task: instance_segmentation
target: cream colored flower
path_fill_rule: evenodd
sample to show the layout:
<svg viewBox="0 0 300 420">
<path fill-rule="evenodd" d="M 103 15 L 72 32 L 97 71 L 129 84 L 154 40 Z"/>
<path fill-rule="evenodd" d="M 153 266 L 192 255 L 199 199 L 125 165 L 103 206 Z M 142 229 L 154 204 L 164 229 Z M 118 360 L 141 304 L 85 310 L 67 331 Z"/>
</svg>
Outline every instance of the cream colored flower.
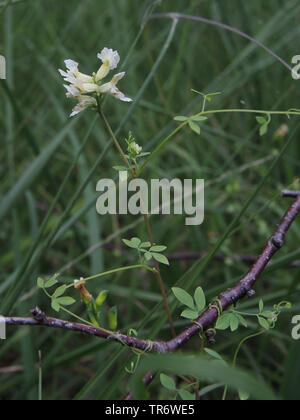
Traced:
<svg viewBox="0 0 300 420">
<path fill-rule="evenodd" d="M 76 98 L 79 102 L 78 103 L 73 109 L 71 114 L 70 117 L 72 117 L 78 114 L 83 111 L 87 108 L 93 106 L 97 106 L 97 102 L 95 98 L 89 96 L 81 95 L 80 96 Z"/>
<path fill-rule="evenodd" d="M 59 69 L 59 71 L 65 81 L 69 83 L 64 85 L 67 91 L 66 96 L 69 98 L 75 99 L 79 102 L 74 108 L 71 115 L 72 116 L 76 115 L 88 107 L 93 106 L 97 106 L 98 102 L 96 98 L 100 98 L 102 95 L 107 94 L 111 95 L 124 102 L 130 102 L 133 100 L 125 96 L 117 87 L 118 82 L 125 76 L 124 72 L 115 75 L 110 82 L 103 84 L 100 82 L 107 76 L 109 72 L 117 67 L 120 60 L 118 52 L 108 48 L 104 48 L 101 53 L 98 54 L 98 57 L 103 63 L 99 70 L 91 76 L 84 74 L 79 71 L 79 64 L 72 60 L 65 60 L 65 63 L 67 71 Z"/>
<path fill-rule="evenodd" d="M 136 143 L 135 144 L 135 151 L 138 156 L 142 151 L 144 149 Z"/>
<path fill-rule="evenodd" d="M 78 89 L 72 85 L 64 85 L 67 91 L 66 96 L 69 98 L 76 99 L 79 103 L 74 107 L 70 116 L 72 117 L 78 114 L 84 110 L 88 107 L 97 105 L 97 103 L 96 99 L 90 96 L 84 95 L 82 95 Z"/>
<path fill-rule="evenodd" d="M 114 70 L 118 66 L 120 59 L 120 57 L 117 51 L 113 51 L 112 49 L 104 48 L 101 53 L 100 53 L 96 56 L 101 60 L 103 64 L 98 71 L 96 75 L 96 82 L 100 81 L 108 75 L 109 71 Z"/>
<path fill-rule="evenodd" d="M 72 98 L 76 99 L 79 95 L 80 97 L 80 90 L 76 88 L 76 87 L 72 85 L 68 85 L 64 84 L 64 88 L 65 87 L 67 91 L 66 95 L 68 98 Z"/>
<path fill-rule="evenodd" d="M 142 147 L 138 145 L 135 141 L 131 141 L 133 142 L 128 143 L 128 151 L 130 155 L 134 155 L 136 156 L 140 155 L 143 149 Z"/>
<path fill-rule="evenodd" d="M 122 101 L 127 102 L 132 102 L 132 99 L 125 96 L 116 86 L 119 81 L 125 76 L 125 72 L 123 72 L 115 75 L 111 81 L 103 85 L 99 86 L 99 91 L 102 93 L 107 93 L 113 96 Z"/>
<path fill-rule="evenodd" d="M 63 71 L 64 70 L 59 69 L 60 74 L 63 76 L 64 80 L 68 82 L 74 87 L 81 91 L 85 90 L 83 88 L 83 84 L 86 83 L 93 83 L 93 77 L 91 76 L 86 75 L 80 72 L 79 71 L 78 67 L 78 63 L 72 60 L 65 60 L 65 63 L 67 68 L 67 72 Z"/>
</svg>

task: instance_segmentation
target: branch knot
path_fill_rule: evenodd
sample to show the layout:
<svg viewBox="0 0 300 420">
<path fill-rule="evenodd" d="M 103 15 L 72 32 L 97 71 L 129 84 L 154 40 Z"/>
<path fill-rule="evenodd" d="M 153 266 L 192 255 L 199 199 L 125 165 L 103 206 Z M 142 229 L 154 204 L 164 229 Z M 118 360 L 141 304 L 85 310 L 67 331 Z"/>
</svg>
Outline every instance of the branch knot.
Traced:
<svg viewBox="0 0 300 420">
<path fill-rule="evenodd" d="M 38 307 L 36 307 L 30 311 L 33 317 L 36 321 L 41 322 L 45 321 L 46 317 L 45 313 Z"/>
<path fill-rule="evenodd" d="M 273 236 L 271 239 L 271 243 L 278 249 L 281 249 L 282 248 L 284 244 L 284 240 L 281 238 L 277 236 Z"/>
</svg>

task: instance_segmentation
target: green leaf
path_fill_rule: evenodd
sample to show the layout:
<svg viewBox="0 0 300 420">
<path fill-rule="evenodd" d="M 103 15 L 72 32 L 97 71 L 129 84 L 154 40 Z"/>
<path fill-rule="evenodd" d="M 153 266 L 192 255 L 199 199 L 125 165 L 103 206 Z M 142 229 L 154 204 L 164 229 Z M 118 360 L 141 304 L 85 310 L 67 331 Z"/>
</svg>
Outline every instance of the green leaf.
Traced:
<svg viewBox="0 0 300 420">
<path fill-rule="evenodd" d="M 199 315 L 198 312 L 195 311 L 190 309 L 188 309 L 184 310 L 181 314 L 181 317 L 188 319 L 193 320 L 197 319 Z"/>
<path fill-rule="evenodd" d="M 204 310 L 206 306 L 206 298 L 203 290 L 202 287 L 198 287 L 195 292 L 194 297 L 195 302 L 198 310 L 198 312 L 200 312 Z"/>
<path fill-rule="evenodd" d="M 263 317 L 269 319 L 269 318 L 273 318 L 274 314 L 272 311 L 263 311 L 261 314 Z"/>
<path fill-rule="evenodd" d="M 158 262 L 169 266 L 170 264 L 168 260 L 164 255 L 157 253 L 152 253 L 153 258 Z"/>
<path fill-rule="evenodd" d="M 135 249 L 139 249 L 140 243 L 141 245 L 141 240 L 137 238 L 133 238 L 130 240 L 124 239 L 122 240 L 124 244 L 131 248 Z"/>
<path fill-rule="evenodd" d="M 195 306 L 194 301 L 191 295 L 183 289 L 177 287 L 173 287 L 172 290 L 176 298 L 184 305 L 195 311 Z"/>
<path fill-rule="evenodd" d="M 151 243 L 149 242 L 144 242 L 140 244 L 140 248 L 150 248 L 151 247 Z"/>
<path fill-rule="evenodd" d="M 178 393 L 182 400 L 187 401 L 191 400 L 195 400 L 195 395 L 185 390 L 181 389 L 182 390 L 178 390 Z"/>
<path fill-rule="evenodd" d="M 60 312 L 60 306 L 58 302 L 54 299 L 52 299 L 51 302 L 51 306 L 56 312 Z"/>
<path fill-rule="evenodd" d="M 135 248 L 134 245 L 133 247 L 131 241 L 126 239 L 122 239 L 122 242 L 127 246 L 131 248 Z"/>
<path fill-rule="evenodd" d="M 260 313 L 262 313 L 264 308 L 264 303 L 262 299 L 261 299 L 259 303 L 259 309 Z"/>
<path fill-rule="evenodd" d="M 152 254 L 150 252 L 146 252 L 145 255 L 146 260 L 149 261 L 153 258 Z"/>
<path fill-rule="evenodd" d="M 139 158 L 145 157 L 151 155 L 151 153 L 149 152 L 142 152 L 144 153 L 141 153 L 136 157 Z"/>
<path fill-rule="evenodd" d="M 256 117 L 257 122 L 261 125 L 260 130 L 260 134 L 261 136 L 265 135 L 268 131 L 268 127 L 270 122 L 270 120 L 268 120 L 261 116 L 257 116 L 259 117 Z"/>
<path fill-rule="evenodd" d="M 260 116 L 256 117 L 256 119 L 259 124 L 264 125 L 268 123 L 268 121 L 263 117 Z"/>
<path fill-rule="evenodd" d="M 65 285 L 63 285 L 58 288 L 56 290 L 53 295 L 54 298 L 57 298 L 63 295 L 67 289 L 67 286 Z"/>
<path fill-rule="evenodd" d="M 170 377 L 162 373 L 160 376 L 160 381 L 163 387 L 169 390 L 170 391 L 176 391 L 176 386 L 174 380 Z"/>
<path fill-rule="evenodd" d="M 104 290 L 100 292 L 95 302 L 98 309 L 102 306 L 106 299 L 108 294 L 108 291 L 106 290 Z"/>
<path fill-rule="evenodd" d="M 43 279 L 39 277 L 37 280 L 37 286 L 42 289 L 44 288 L 44 280 Z"/>
<path fill-rule="evenodd" d="M 128 168 L 124 166 L 115 166 L 112 168 L 118 172 L 127 171 L 128 171 Z"/>
<path fill-rule="evenodd" d="M 115 306 L 111 308 L 110 309 L 108 313 L 108 317 L 109 327 L 112 331 L 116 331 L 117 327 L 117 321 L 118 311 L 116 306 Z"/>
<path fill-rule="evenodd" d="M 60 297 L 55 300 L 61 305 L 64 306 L 69 306 L 73 305 L 76 301 L 71 297 Z"/>
<path fill-rule="evenodd" d="M 248 327 L 248 326 L 247 322 L 245 318 L 239 314 L 236 314 L 236 315 L 238 319 L 240 324 L 246 328 Z"/>
<path fill-rule="evenodd" d="M 269 330 L 270 329 L 270 325 L 269 323 L 266 319 L 262 317 L 258 317 L 258 319 L 260 326 L 266 330 Z"/>
<path fill-rule="evenodd" d="M 222 360 L 223 362 L 223 360 L 222 356 L 218 353 L 208 348 L 205 348 L 204 351 L 209 355 L 215 359 L 218 360 Z"/>
<path fill-rule="evenodd" d="M 140 248 L 139 247 L 142 242 L 139 238 L 135 237 L 131 239 L 131 241 L 132 245 L 136 247 L 136 248 Z"/>
<path fill-rule="evenodd" d="M 207 120 L 208 118 L 204 116 L 196 115 L 194 117 L 193 115 L 190 119 L 193 121 L 197 122 L 201 122 Z"/>
<path fill-rule="evenodd" d="M 230 327 L 232 332 L 234 332 L 238 329 L 239 325 L 239 320 L 235 314 L 231 314 L 230 321 Z"/>
<path fill-rule="evenodd" d="M 168 248 L 165 246 L 158 246 L 154 245 L 156 246 L 151 247 L 150 251 L 152 252 L 156 252 L 160 253 L 166 250 Z"/>
<path fill-rule="evenodd" d="M 183 122 L 188 120 L 190 118 L 183 116 L 177 116 L 173 119 L 176 121 Z"/>
<path fill-rule="evenodd" d="M 221 330 L 225 330 L 229 328 L 230 326 L 231 314 L 225 314 L 220 317 L 219 318 L 216 324 L 216 329 Z"/>
<path fill-rule="evenodd" d="M 50 288 L 57 284 L 58 283 L 58 279 L 57 281 L 56 277 L 52 277 L 54 278 L 50 278 L 45 284 L 44 287 L 46 288 Z"/>
<path fill-rule="evenodd" d="M 199 125 L 196 123 L 192 121 L 189 121 L 189 126 L 193 132 L 194 130 L 194 132 L 199 135 L 201 134 L 201 130 Z"/>
<path fill-rule="evenodd" d="M 262 125 L 260 129 L 260 135 L 263 136 L 268 132 L 268 124 L 264 124 L 266 125 Z"/>
</svg>

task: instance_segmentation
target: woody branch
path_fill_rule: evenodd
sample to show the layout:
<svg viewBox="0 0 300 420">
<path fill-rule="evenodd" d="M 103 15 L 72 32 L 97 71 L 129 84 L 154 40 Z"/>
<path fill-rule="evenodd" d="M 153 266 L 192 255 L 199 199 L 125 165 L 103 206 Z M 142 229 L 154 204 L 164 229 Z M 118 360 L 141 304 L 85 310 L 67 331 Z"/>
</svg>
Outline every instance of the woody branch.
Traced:
<svg viewBox="0 0 300 420">
<path fill-rule="evenodd" d="M 145 351 L 160 353 L 174 352 L 181 347 L 194 336 L 200 332 L 204 332 L 214 327 L 220 312 L 224 311 L 237 302 L 246 296 L 251 297 L 255 294 L 253 288 L 256 282 L 272 258 L 282 247 L 287 233 L 292 224 L 300 212 L 300 191 L 283 191 L 283 197 L 296 197 L 296 199 L 283 217 L 274 234 L 272 235 L 264 249 L 254 264 L 249 271 L 234 287 L 223 292 L 215 302 L 192 324 L 174 338 L 168 341 L 151 341 L 125 335 L 86 325 L 48 317 L 38 308 L 32 310 L 32 317 L 27 318 L 17 317 L 6 317 L 5 321 L 7 325 L 17 325 L 40 326 L 63 329 L 93 336 L 118 342 L 129 347 Z"/>
</svg>

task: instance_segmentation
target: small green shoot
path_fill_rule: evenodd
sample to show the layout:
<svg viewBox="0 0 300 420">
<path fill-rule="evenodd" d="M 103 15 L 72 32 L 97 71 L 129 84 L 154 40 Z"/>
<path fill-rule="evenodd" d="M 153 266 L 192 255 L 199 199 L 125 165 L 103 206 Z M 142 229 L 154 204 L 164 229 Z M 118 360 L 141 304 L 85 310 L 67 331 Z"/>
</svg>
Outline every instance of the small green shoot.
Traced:
<svg viewBox="0 0 300 420">
<path fill-rule="evenodd" d="M 123 243 L 130 248 L 135 249 L 138 253 L 142 264 L 145 264 L 149 262 L 153 259 L 160 263 L 165 265 L 169 265 L 169 261 L 168 261 L 167 257 L 162 254 L 168 247 L 161 245 L 154 245 L 152 246 L 150 242 L 142 242 L 142 240 L 134 236 L 131 240 L 123 239 Z"/>
<path fill-rule="evenodd" d="M 206 298 L 203 290 L 200 286 L 196 289 L 193 297 L 187 292 L 183 289 L 178 287 L 173 287 L 172 290 L 177 300 L 183 305 L 187 307 L 181 314 L 182 317 L 188 319 L 192 320 L 196 320 L 204 310 L 206 306 Z"/>
</svg>

